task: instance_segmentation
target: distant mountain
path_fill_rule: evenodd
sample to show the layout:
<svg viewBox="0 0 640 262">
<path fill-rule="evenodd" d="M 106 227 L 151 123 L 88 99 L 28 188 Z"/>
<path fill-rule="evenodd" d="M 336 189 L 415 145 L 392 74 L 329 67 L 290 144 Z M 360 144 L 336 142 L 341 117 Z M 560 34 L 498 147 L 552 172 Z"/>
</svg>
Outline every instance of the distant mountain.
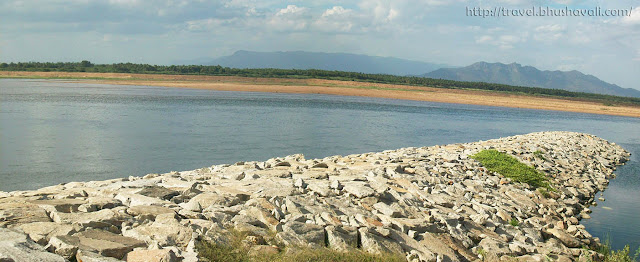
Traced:
<svg viewBox="0 0 640 262">
<path fill-rule="evenodd" d="M 268 68 L 291 69 L 314 69 L 344 71 L 377 74 L 408 75 L 419 75 L 443 67 L 444 65 L 387 57 L 370 56 L 344 53 L 329 53 L 297 51 L 285 52 L 265 52 L 237 51 L 233 55 L 221 57 L 203 64 L 208 65 L 219 65 L 234 68 Z M 193 61 L 203 61 L 201 59 Z"/>
<path fill-rule="evenodd" d="M 604 94 L 633 97 L 640 97 L 640 91 L 629 88 L 623 88 L 619 86 L 605 82 L 592 75 L 586 75 L 578 71 L 542 71 L 530 66 L 525 66 L 515 63 L 510 64 L 479 62 L 466 67 L 456 68 L 443 68 L 421 75 L 424 77 L 463 81 L 495 83 L 511 85 L 560 89 L 571 91 Z"/>
</svg>

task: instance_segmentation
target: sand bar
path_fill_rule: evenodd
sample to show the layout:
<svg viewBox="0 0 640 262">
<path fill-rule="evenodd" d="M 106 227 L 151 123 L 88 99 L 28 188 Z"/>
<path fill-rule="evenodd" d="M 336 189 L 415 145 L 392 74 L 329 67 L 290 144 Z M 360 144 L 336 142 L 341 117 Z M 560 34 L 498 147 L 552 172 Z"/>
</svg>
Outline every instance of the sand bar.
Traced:
<svg viewBox="0 0 640 262">
<path fill-rule="evenodd" d="M 172 75 L 109 73 L 59 72 L 14 72 L 0 71 L 0 77 L 23 78 L 66 78 L 88 83 L 123 85 L 157 86 L 181 88 L 233 91 L 284 93 L 319 94 L 372 97 L 463 104 L 549 110 L 635 117 L 640 117 L 640 106 L 612 106 L 596 102 L 573 100 L 547 97 L 512 94 L 480 90 L 447 89 L 416 86 L 370 83 L 366 82 L 312 79 L 267 78 L 224 76 Z"/>
</svg>

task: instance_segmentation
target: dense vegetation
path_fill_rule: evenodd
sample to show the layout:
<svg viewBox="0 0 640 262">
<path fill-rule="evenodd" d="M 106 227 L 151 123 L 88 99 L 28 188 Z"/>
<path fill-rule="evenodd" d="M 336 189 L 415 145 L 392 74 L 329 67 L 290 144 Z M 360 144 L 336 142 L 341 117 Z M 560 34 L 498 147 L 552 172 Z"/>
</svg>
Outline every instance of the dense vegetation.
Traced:
<svg viewBox="0 0 640 262">
<path fill-rule="evenodd" d="M 536 188 L 541 187 L 550 189 L 548 181 L 545 175 L 534 168 L 523 163 L 517 159 L 505 153 L 494 150 L 483 150 L 472 156 L 471 157 L 479 161 L 481 165 L 488 169 L 489 171 L 498 173 L 517 182 L 526 183 Z"/>
<path fill-rule="evenodd" d="M 625 105 L 640 105 L 640 98 L 625 97 L 577 92 L 555 89 L 516 86 L 479 82 L 468 82 L 409 76 L 402 76 L 379 74 L 369 74 L 353 72 L 331 71 L 310 69 L 306 70 L 290 69 L 241 69 L 218 66 L 188 65 L 172 66 L 125 63 L 111 64 L 93 64 L 88 61 L 68 62 L 49 63 L 36 62 L 0 63 L 0 71 L 32 71 L 47 72 L 51 71 L 70 72 L 132 73 L 151 74 L 177 74 L 200 75 L 224 75 L 250 77 L 304 78 L 313 78 L 381 83 L 434 87 L 439 88 L 470 89 L 487 90 L 532 95 L 552 96 L 573 99 L 595 101 L 610 105 L 618 104 Z"/>
</svg>

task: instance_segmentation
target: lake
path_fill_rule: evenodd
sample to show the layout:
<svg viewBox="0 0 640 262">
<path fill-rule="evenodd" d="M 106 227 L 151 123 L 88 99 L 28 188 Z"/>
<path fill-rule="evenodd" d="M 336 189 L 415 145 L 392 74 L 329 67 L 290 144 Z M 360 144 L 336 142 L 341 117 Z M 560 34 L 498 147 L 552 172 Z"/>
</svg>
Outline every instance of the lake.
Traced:
<svg viewBox="0 0 640 262">
<path fill-rule="evenodd" d="M 343 155 L 400 148 L 476 141 L 540 131 L 560 130 L 590 133 L 619 144 L 632 153 L 631 161 L 616 172 L 618 176 L 604 193 L 605 201 L 593 208 L 592 220 L 581 221 L 592 234 L 604 239 L 610 236 L 614 249 L 630 243 L 634 249 L 640 246 L 640 197 L 640 119 L 635 118 L 561 112 L 370 98 L 321 95 L 232 92 L 155 87 L 88 84 L 60 81 L 0 79 L 0 190 L 6 191 L 31 189 L 72 181 L 99 180 L 194 169 L 217 164 L 266 159 L 302 152 L 308 158 L 319 158 L 332 155 Z"/>
</svg>

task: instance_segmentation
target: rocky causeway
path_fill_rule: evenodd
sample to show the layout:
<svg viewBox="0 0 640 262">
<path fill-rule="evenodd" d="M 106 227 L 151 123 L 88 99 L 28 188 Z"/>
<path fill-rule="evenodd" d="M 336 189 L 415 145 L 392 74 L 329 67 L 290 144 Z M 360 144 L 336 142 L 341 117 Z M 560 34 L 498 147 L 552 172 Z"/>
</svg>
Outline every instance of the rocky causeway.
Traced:
<svg viewBox="0 0 640 262">
<path fill-rule="evenodd" d="M 100 181 L 73 182 L 27 191 L 0 192 L 0 261 L 201 261 L 195 244 L 201 240 L 225 245 L 231 231 L 247 233 L 244 243 L 257 252 L 279 252 L 300 247 L 327 248 L 346 251 L 360 249 L 372 253 L 400 253 L 410 261 L 474 261 L 484 259 L 515 259 L 519 261 L 569 261 L 602 259 L 594 250 L 601 242 L 587 232 L 580 221 L 588 218 L 596 193 L 605 189 L 616 168 L 629 159 L 629 153 L 620 146 L 592 135 L 569 132 L 540 132 L 479 142 L 393 150 L 309 160 L 302 155 L 294 155 L 266 160 L 213 166 L 195 170 Z M 489 171 L 470 156 L 484 149 L 494 149 L 508 154 L 544 173 L 554 190 L 542 190 Z"/>
</svg>

